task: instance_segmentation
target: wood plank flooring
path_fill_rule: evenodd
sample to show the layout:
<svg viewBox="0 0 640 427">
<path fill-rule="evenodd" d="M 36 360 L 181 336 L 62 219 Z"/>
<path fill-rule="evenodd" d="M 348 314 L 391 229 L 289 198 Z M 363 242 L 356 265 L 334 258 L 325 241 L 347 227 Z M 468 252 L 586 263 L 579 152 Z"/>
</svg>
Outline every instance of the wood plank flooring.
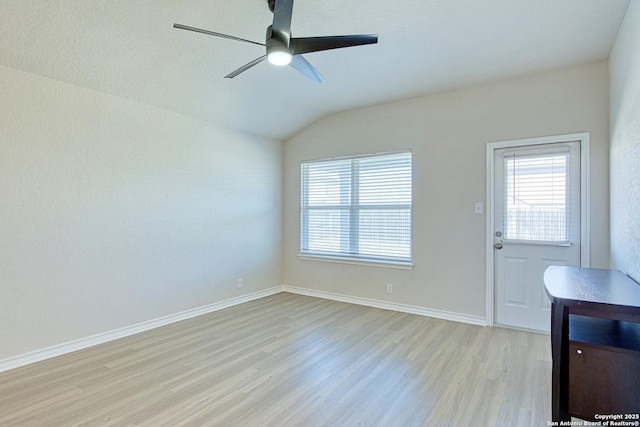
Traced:
<svg viewBox="0 0 640 427">
<path fill-rule="evenodd" d="M 0 426 L 418 426 L 544 426 L 550 419 L 550 384 L 551 370 L 549 336 L 498 328 L 487 328 L 285 293 L 279 294 L 0 374 Z"/>
</svg>

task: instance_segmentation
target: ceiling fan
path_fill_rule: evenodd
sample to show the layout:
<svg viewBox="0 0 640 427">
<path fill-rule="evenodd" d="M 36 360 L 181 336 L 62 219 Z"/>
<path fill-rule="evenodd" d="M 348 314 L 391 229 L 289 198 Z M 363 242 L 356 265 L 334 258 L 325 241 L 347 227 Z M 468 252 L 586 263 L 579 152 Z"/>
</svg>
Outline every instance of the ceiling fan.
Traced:
<svg viewBox="0 0 640 427">
<path fill-rule="evenodd" d="M 266 47 L 266 54 L 248 63 L 228 74 L 225 78 L 233 78 L 266 59 L 274 65 L 289 65 L 311 80 L 317 83 L 324 82 L 324 77 L 301 55 L 307 53 L 377 43 L 378 38 L 377 34 L 346 35 L 295 38 L 291 36 L 291 21 L 293 5 L 293 0 L 267 0 L 269 8 L 274 16 L 272 25 L 267 27 L 265 44 L 229 35 L 174 23 L 174 28 L 201 33 L 262 46 Z"/>
</svg>

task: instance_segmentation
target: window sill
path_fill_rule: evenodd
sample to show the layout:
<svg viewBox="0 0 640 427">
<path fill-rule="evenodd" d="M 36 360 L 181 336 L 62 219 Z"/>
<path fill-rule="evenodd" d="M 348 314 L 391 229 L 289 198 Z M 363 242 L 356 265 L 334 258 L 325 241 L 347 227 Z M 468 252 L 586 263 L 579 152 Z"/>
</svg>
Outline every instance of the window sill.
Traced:
<svg viewBox="0 0 640 427">
<path fill-rule="evenodd" d="M 344 264 L 361 265 L 409 270 L 414 268 L 414 263 L 409 263 L 375 260 L 366 260 L 358 258 L 339 257 L 324 255 L 298 254 L 298 258 L 302 260 L 339 263 Z"/>
</svg>

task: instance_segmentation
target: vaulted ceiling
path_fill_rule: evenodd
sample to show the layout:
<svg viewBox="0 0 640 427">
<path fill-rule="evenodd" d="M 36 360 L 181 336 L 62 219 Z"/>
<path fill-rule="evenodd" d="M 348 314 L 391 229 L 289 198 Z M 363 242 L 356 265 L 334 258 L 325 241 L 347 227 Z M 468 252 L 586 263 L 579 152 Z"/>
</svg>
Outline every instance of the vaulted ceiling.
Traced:
<svg viewBox="0 0 640 427">
<path fill-rule="evenodd" d="M 175 22 L 262 42 L 272 17 L 265 0 L 110 0 L 104 1 L 62 0 L 56 1 L 24 0 L 0 2 L 0 64 L 79 86 L 167 109 L 230 128 L 283 140 L 324 115 L 348 109 L 584 63 L 607 59 L 630 0 L 323 0 L 295 0 L 292 24 L 293 37 L 366 33 L 379 33 L 379 44 L 307 54 L 306 58 L 327 78 L 323 84 L 314 84 L 288 67 L 277 67 L 264 62 L 231 80 L 222 77 L 265 52 L 263 47 L 171 28 Z"/>
</svg>

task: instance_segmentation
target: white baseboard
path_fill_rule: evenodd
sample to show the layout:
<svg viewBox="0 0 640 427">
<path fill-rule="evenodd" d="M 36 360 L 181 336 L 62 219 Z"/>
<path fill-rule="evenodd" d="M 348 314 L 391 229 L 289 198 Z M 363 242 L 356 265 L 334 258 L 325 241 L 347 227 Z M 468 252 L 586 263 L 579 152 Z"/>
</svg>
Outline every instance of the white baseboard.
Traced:
<svg viewBox="0 0 640 427">
<path fill-rule="evenodd" d="M 384 309 L 476 325 L 486 326 L 486 319 L 482 317 L 420 307 L 365 298 L 309 289 L 283 285 L 236 297 L 215 303 L 177 313 L 129 326 L 83 338 L 8 358 L 0 361 L 0 373 L 31 364 L 94 346 L 173 323 L 220 310 L 282 292 L 286 292 L 354 304 Z"/>
<path fill-rule="evenodd" d="M 129 326 L 83 338 L 8 358 L 0 361 L 0 372 L 6 371 L 90 347 L 170 324 L 195 317 L 278 293 L 284 291 L 281 285 L 268 289 L 236 297 L 204 306 L 165 316 Z"/>
<path fill-rule="evenodd" d="M 290 286 L 284 284 L 283 291 L 287 292 L 337 301 L 395 311 L 447 320 L 482 326 L 486 326 L 486 319 L 483 317 L 463 314 L 403 304 L 383 301 L 328 292 Z"/>
</svg>

